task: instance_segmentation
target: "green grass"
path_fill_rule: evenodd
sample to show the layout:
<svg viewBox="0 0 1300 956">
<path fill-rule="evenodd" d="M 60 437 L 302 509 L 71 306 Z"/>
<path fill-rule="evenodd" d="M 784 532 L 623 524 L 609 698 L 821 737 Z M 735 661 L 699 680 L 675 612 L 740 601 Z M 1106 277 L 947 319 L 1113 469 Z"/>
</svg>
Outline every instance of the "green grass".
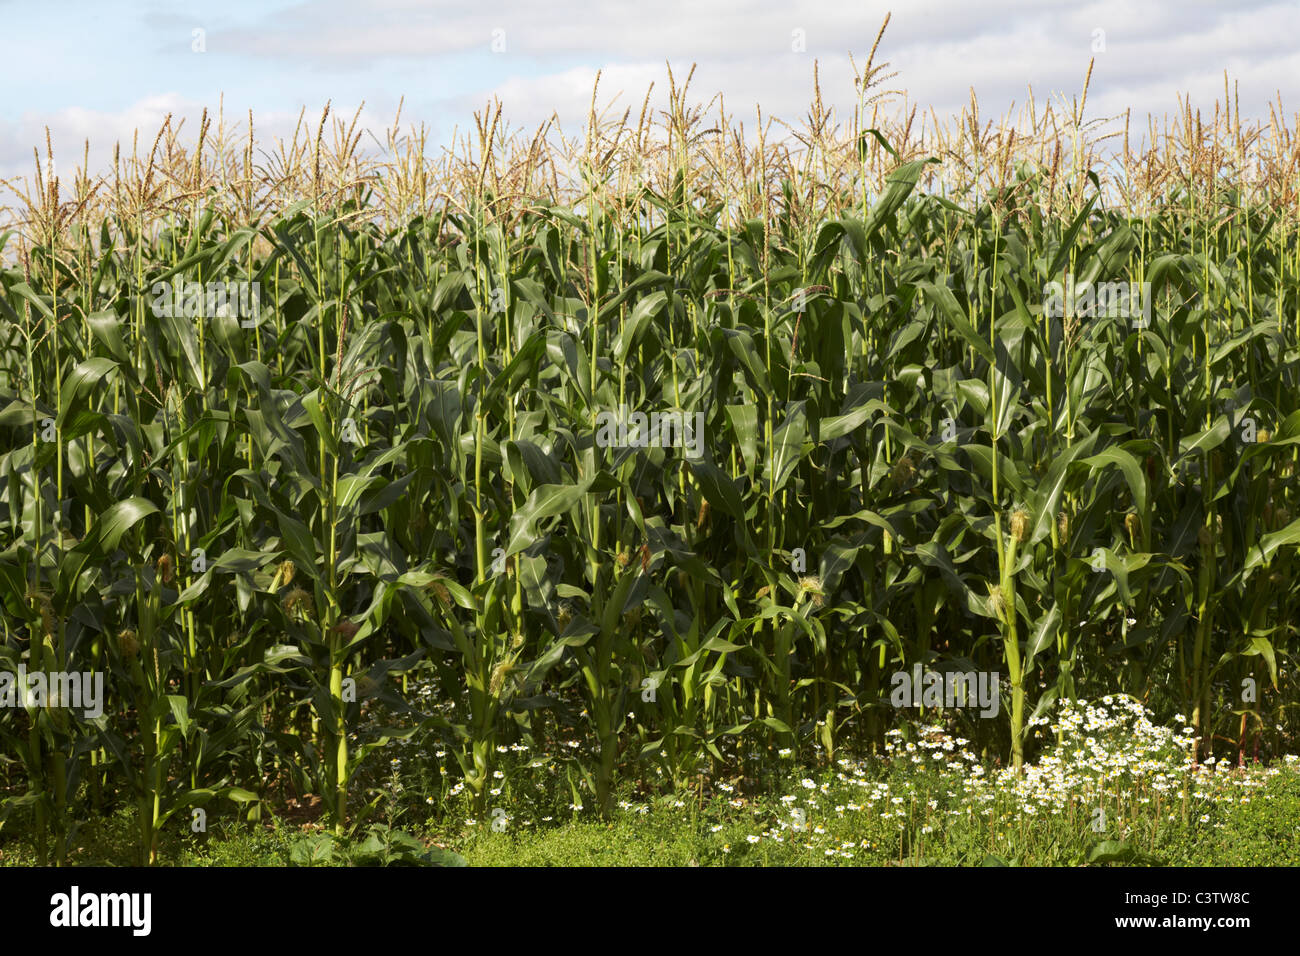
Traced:
<svg viewBox="0 0 1300 956">
<path fill-rule="evenodd" d="M 486 824 L 448 834 L 443 827 L 414 828 L 422 837 L 460 853 L 471 866 L 816 866 L 973 865 L 984 861 L 986 833 L 963 822 L 934 834 L 921 855 L 897 855 L 897 833 L 855 817 L 834 817 L 811 849 L 795 840 L 747 842 L 781 815 L 780 801 L 766 801 L 738 810 L 723 799 L 713 799 L 700 810 L 661 805 L 647 811 L 619 810 L 611 822 L 579 818 L 497 833 Z M 1223 808 L 1214 814 L 1217 826 L 1175 827 L 1157 847 L 1157 857 L 1168 866 L 1300 866 L 1300 774 L 1293 770 L 1271 779 L 1248 804 Z M 217 827 L 204 839 L 164 840 L 159 861 L 166 866 L 288 866 L 294 842 L 310 835 L 290 828 L 258 829 L 232 822 Z M 84 828 L 72 857 L 77 865 L 120 865 L 131 862 L 133 832 L 130 819 L 121 815 Z M 1013 843 L 994 848 L 1004 859 L 1028 866 L 1058 865 L 1060 856 L 1083 856 L 1095 840 L 1082 832 L 1052 853 L 1020 852 Z M 0 865 L 21 866 L 35 863 L 32 847 L 20 838 L 5 841 Z M 826 855 L 826 849 L 853 842 L 852 857 Z M 1062 829 L 1054 835 L 1070 839 Z"/>
<path fill-rule="evenodd" d="M 885 754 L 857 759 L 840 756 L 832 767 L 805 767 L 785 753 L 764 786 L 748 779 L 701 779 L 703 792 L 644 795 L 636 778 L 621 779 L 612 818 L 601 821 L 584 802 L 573 803 L 569 783 L 550 761 L 505 758 L 502 791 L 494 796 L 491 816 L 473 816 L 472 801 L 461 789 L 439 800 L 423 795 L 424 766 L 394 767 L 379 818 L 336 847 L 318 823 L 308 828 L 286 820 L 256 825 L 228 817 L 215 819 L 208 835 L 164 833 L 158 862 L 171 865 L 236 866 L 410 862 L 433 847 L 451 850 L 473 866 L 868 866 L 979 865 L 989 862 L 1041 866 L 1115 862 L 1148 865 L 1229 866 L 1300 864 L 1300 762 L 1290 758 L 1271 767 L 1195 766 L 1184 755 L 1189 738 L 1147 725 L 1137 704 L 1119 700 L 1068 712 L 1038 756 L 1022 776 L 983 763 L 956 737 L 935 726 L 909 728 L 895 737 Z M 70 863 L 129 864 L 133 853 L 130 814 L 120 813 L 88 821 L 78 830 Z M 30 835 L 19 831 L 0 844 L 4 864 L 21 865 L 36 861 Z"/>
</svg>

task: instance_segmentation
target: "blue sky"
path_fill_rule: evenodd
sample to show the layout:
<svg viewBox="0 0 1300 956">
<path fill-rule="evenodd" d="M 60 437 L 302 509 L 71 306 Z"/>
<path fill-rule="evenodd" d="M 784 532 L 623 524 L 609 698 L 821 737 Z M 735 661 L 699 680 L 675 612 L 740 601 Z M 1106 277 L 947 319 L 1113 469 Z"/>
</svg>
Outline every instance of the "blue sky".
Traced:
<svg viewBox="0 0 1300 956">
<path fill-rule="evenodd" d="M 364 100 L 363 125 L 383 130 L 405 94 L 404 120 L 427 123 L 434 143 L 443 143 L 493 96 L 500 96 L 513 126 L 534 127 L 555 112 L 570 135 L 581 128 L 596 71 L 603 68 L 600 102 L 638 107 L 651 81 L 659 104 L 667 87 L 666 60 L 680 79 L 697 62 L 692 91 L 702 102 L 722 91 L 729 109 L 751 117 L 758 102 L 768 113 L 795 121 L 811 101 L 813 60 L 819 60 L 824 98 L 847 111 L 854 97 L 848 53 L 864 60 L 887 10 L 894 14 L 878 55 L 900 73 L 887 86 L 907 89 L 912 101 L 945 116 L 967 103 L 973 85 L 986 117 L 1024 100 L 1030 83 L 1040 104 L 1054 92 L 1078 93 L 1090 57 L 1096 57 L 1088 116 L 1175 112 L 1179 91 L 1207 110 L 1222 92 L 1224 70 L 1239 84 L 1242 115 L 1268 121 L 1267 105 L 1279 92 L 1292 122 L 1300 102 L 1300 45 L 1294 40 L 1300 9 L 1295 2 L 1097 2 L 844 2 L 665 0 L 653 3 L 525 2 L 440 2 L 339 0 L 174 2 L 0 0 L 12 75 L 28 79 L 0 101 L 0 177 L 31 172 L 31 151 L 49 125 L 61 164 L 79 162 L 85 137 L 91 140 L 93 166 L 103 162 L 116 139 L 128 146 L 134 128 L 150 140 L 166 113 L 189 117 L 192 131 L 203 107 L 215 112 L 222 95 L 227 120 L 241 126 L 250 107 L 261 136 L 289 135 L 303 107 L 313 124 L 327 100 L 349 117 Z M 195 52 L 195 30 L 201 30 L 203 52 Z M 1101 29 L 1105 50 L 1095 50 Z"/>
</svg>

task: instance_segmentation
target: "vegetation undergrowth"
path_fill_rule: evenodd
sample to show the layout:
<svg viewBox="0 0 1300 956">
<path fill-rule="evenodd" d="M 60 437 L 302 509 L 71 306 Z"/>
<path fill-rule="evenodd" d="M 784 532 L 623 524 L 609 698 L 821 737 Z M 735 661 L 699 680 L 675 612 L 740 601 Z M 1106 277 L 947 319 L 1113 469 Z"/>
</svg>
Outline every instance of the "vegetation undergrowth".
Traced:
<svg viewBox="0 0 1300 956">
<path fill-rule="evenodd" d="M 346 865 L 598 866 L 1021 865 L 1293 866 L 1300 862 L 1300 761 L 1289 759 L 1272 766 L 1235 767 L 1228 759 L 1192 765 L 1188 731 L 1154 727 L 1136 701 L 1117 698 L 1069 709 L 1050 732 L 1062 734 L 1023 775 L 985 765 L 940 725 L 911 725 L 897 732 L 879 757 L 839 758 L 833 768 L 801 766 L 788 751 L 777 756 L 784 765 L 769 790 L 749 792 L 742 777 L 702 779 L 699 793 L 638 796 L 636 780 L 620 781 L 616 811 L 608 822 L 573 802 L 548 762 L 502 755 L 512 777 L 528 777 L 529 787 L 500 786 L 492 816 L 476 820 L 463 790 L 428 792 L 428 778 L 396 761 L 383 793 L 384 817 L 349 839 L 337 840 L 328 829 L 286 818 L 258 827 L 230 818 L 216 822 L 210 834 L 166 840 L 160 862 L 179 866 Z M 70 863 L 118 865 L 130 859 L 130 819 L 121 815 L 96 821 L 82 830 Z M 0 850 L 0 864 L 32 863 L 31 841 L 19 837 Z"/>
</svg>

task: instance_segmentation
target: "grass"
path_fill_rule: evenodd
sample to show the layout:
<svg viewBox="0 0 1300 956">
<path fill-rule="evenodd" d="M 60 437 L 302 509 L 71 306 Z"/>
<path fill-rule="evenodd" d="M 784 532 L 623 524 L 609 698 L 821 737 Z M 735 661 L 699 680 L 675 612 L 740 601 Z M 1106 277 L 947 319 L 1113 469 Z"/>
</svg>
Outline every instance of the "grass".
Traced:
<svg viewBox="0 0 1300 956">
<path fill-rule="evenodd" d="M 785 804 L 769 802 L 737 808 L 722 796 L 709 799 L 701 812 L 670 804 L 621 806 L 612 821 L 573 819 L 499 833 L 485 825 L 448 832 L 438 825 L 411 828 L 427 842 L 455 850 L 472 866 L 814 866 L 979 865 L 991 854 L 1020 866 L 1053 866 L 1072 859 L 1084 859 L 1096 840 L 1076 830 L 1040 836 L 1028 847 L 1023 834 L 1007 840 L 995 839 L 989 852 L 987 832 L 962 821 L 934 833 L 918 852 L 898 854 L 897 832 L 848 815 L 835 815 L 804 843 L 787 832 L 781 840 L 762 836 L 789 815 Z M 1217 808 L 1209 821 L 1186 827 L 1172 823 L 1158 844 L 1156 857 L 1165 865 L 1223 867 L 1300 865 L 1300 776 L 1293 768 L 1270 779 L 1251 795 L 1250 803 Z M 164 866 L 290 866 L 294 844 L 314 833 L 285 826 L 263 829 L 231 823 L 215 828 L 206 839 L 164 840 L 159 852 Z M 121 865 L 132 858 L 135 833 L 130 818 L 122 816 L 85 827 L 71 858 L 76 865 Z M 30 844 L 8 840 L 0 853 L 0 865 L 22 866 L 36 862 Z M 850 797 L 831 788 L 826 798 Z"/>
<path fill-rule="evenodd" d="M 835 772 L 799 766 L 786 753 L 784 770 L 764 789 L 743 780 L 713 780 L 698 794 L 637 795 L 635 781 L 623 781 L 612 819 L 604 820 L 564 802 L 566 788 L 543 773 L 533 788 L 517 788 L 497 796 L 503 825 L 472 816 L 471 803 L 458 793 L 430 815 L 431 798 L 418 799 L 419 773 L 397 768 L 388 784 L 388 821 L 370 828 L 390 846 L 395 836 L 409 831 L 414 847 L 441 847 L 459 854 L 472 866 L 922 866 L 1123 864 L 1185 866 L 1295 866 L 1300 859 L 1300 761 L 1286 761 L 1274 768 L 1194 767 L 1184 759 L 1186 736 L 1148 726 L 1139 710 L 1117 700 L 1080 709 L 1077 720 L 1052 730 L 1064 735 L 1021 775 L 983 763 L 937 725 L 915 727 L 916 742 L 899 740 L 878 758 L 839 760 Z M 228 819 L 215 820 L 209 834 L 165 838 L 159 848 L 161 863 L 180 866 L 280 866 L 307 862 L 302 849 L 321 839 L 322 825 L 280 820 L 257 826 Z M 133 853 L 131 818 L 122 813 L 88 821 L 80 828 L 70 862 L 82 865 L 121 865 Z M 29 838 L 6 839 L 0 860 L 10 866 L 35 862 Z M 534 759 L 519 763 L 522 769 L 552 766 Z M 371 853 L 364 865 L 384 863 L 382 854 Z"/>
</svg>

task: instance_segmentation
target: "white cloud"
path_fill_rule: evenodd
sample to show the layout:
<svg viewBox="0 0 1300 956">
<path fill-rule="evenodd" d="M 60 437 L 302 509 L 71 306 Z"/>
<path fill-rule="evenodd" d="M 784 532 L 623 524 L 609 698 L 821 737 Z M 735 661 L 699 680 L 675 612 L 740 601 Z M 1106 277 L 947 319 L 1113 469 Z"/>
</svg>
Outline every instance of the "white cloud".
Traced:
<svg viewBox="0 0 1300 956">
<path fill-rule="evenodd" d="M 217 107 L 208 88 L 243 80 L 238 103 L 228 97 L 225 108 L 237 126 L 251 106 L 260 135 L 291 133 L 307 91 L 320 91 L 307 110 L 312 123 L 325 100 L 361 100 L 383 107 L 365 122 L 377 130 L 385 129 L 398 96 L 408 95 L 404 120 L 429 123 L 437 138 L 472 127 L 472 112 L 499 95 L 511 126 L 530 130 L 557 113 L 566 135 L 582 135 L 596 69 L 603 69 L 599 105 L 637 112 L 649 83 L 655 82 L 654 107 L 666 105 L 669 61 L 680 84 L 696 62 L 690 100 L 698 104 L 722 92 L 728 110 L 753 128 L 756 103 L 766 114 L 797 123 L 813 98 L 813 60 L 819 60 L 822 96 L 847 121 L 853 106 L 854 88 L 848 53 L 863 62 L 889 6 L 897 6 L 877 57 L 900 73 L 886 85 L 907 90 L 908 100 L 946 119 L 966 105 L 973 86 L 986 119 L 1024 105 L 1031 84 L 1040 109 L 1055 91 L 1077 97 L 1090 59 L 1096 57 L 1088 99 L 1089 117 L 1175 113 L 1181 91 L 1209 114 L 1222 94 L 1224 69 L 1238 82 L 1242 115 L 1264 121 L 1277 91 L 1293 116 L 1300 95 L 1300 54 L 1293 45 L 1293 3 L 1153 0 L 1138 7 L 1124 0 L 1077 4 L 1031 0 L 967 3 L 916 0 L 904 6 L 876 0 L 858 3 L 661 0 L 653 5 L 566 0 L 436 5 L 410 0 L 308 0 L 267 12 L 248 7 L 213 20 L 208 30 L 205 85 L 175 83 L 171 92 L 143 89 L 120 90 L 121 109 L 89 110 L 73 84 L 59 94 L 66 104 L 47 112 L 0 113 L 0 176 L 31 169 L 30 145 L 44 142 L 44 125 L 50 125 L 59 157 L 80 157 L 82 139 L 90 137 L 93 163 L 135 132 L 151 136 L 168 112 L 186 116 L 192 134 L 203 106 Z M 175 33 L 175 14 L 160 10 L 141 21 Z M 89 45 L 87 55 L 104 57 L 104 83 L 113 84 L 112 51 Z M 493 29 L 505 30 L 506 52 L 490 53 Z M 792 51 L 792 30 L 804 30 L 806 52 Z M 1092 50 L 1096 29 L 1105 30 L 1105 51 Z"/>
</svg>

